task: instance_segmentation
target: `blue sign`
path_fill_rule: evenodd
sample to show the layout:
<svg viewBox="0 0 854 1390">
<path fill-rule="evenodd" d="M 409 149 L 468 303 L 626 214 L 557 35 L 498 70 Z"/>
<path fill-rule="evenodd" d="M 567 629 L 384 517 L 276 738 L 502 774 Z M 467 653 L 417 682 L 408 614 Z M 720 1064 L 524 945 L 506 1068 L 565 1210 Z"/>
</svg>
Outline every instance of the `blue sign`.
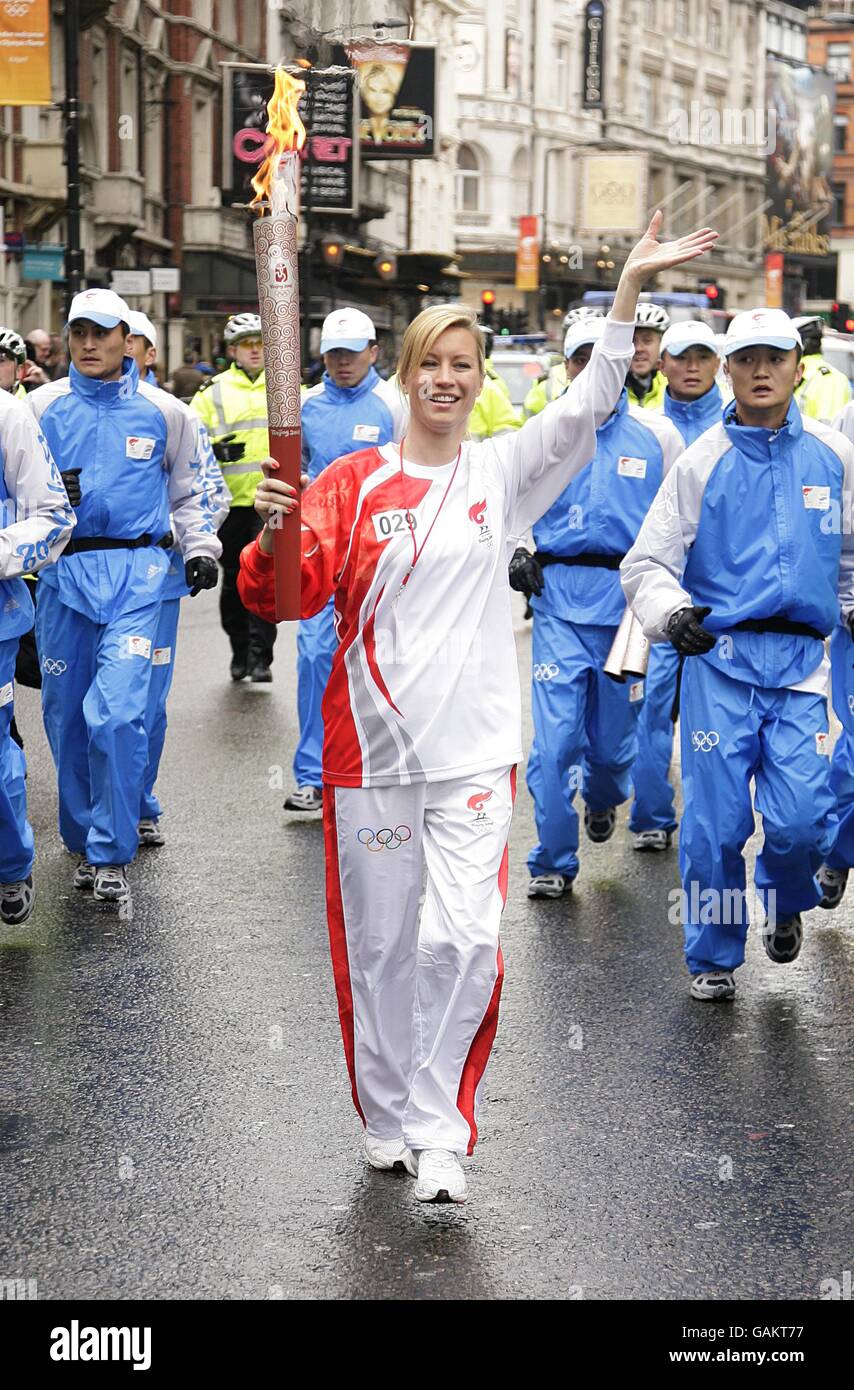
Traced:
<svg viewBox="0 0 854 1390">
<path fill-rule="evenodd" d="M 64 263 L 65 253 L 65 245 L 49 244 L 28 245 L 24 248 L 22 268 L 22 279 L 33 280 L 63 281 L 65 277 Z"/>
</svg>

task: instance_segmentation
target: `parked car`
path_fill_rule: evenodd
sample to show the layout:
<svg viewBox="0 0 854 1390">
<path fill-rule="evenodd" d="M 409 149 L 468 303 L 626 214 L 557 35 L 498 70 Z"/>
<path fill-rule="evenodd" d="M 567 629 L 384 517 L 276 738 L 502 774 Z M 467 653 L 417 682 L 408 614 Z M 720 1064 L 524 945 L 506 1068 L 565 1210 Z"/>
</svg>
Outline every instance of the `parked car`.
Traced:
<svg viewBox="0 0 854 1390">
<path fill-rule="evenodd" d="M 854 335 L 848 335 L 825 329 L 822 339 L 822 355 L 829 364 L 845 373 L 850 383 L 854 395 Z"/>
<path fill-rule="evenodd" d="M 546 375 L 552 362 L 560 359 L 547 352 L 533 353 L 515 351 L 511 350 L 495 350 L 492 355 L 491 362 L 508 387 L 513 408 L 521 412 L 525 398 L 533 385 L 542 377 Z"/>
</svg>

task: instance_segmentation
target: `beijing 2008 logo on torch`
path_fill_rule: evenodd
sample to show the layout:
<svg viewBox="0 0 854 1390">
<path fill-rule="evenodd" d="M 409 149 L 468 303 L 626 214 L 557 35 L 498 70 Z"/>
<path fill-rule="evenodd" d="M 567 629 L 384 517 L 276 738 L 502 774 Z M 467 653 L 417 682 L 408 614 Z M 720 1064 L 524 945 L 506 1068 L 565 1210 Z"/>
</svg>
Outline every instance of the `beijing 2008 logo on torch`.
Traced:
<svg viewBox="0 0 854 1390">
<path fill-rule="evenodd" d="M 494 794 L 490 789 L 476 792 L 467 799 L 467 806 L 474 814 L 473 830 L 477 833 L 484 833 L 493 827 L 494 823 L 487 815 L 483 809 L 484 805 Z"/>
</svg>

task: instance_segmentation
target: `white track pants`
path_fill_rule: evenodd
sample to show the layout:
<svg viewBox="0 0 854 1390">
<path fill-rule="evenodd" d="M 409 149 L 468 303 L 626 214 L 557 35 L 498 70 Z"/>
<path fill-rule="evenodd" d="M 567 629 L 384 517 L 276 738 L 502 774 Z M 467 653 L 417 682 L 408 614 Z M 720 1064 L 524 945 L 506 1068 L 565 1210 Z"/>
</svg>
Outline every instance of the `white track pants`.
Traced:
<svg viewBox="0 0 854 1390">
<path fill-rule="evenodd" d="M 471 1153 L 477 1138 L 475 1118 L 479 1089 L 496 1031 L 503 968 L 498 929 L 507 889 L 507 843 L 515 789 L 515 767 L 463 779 L 372 789 L 329 787 L 324 788 L 328 915 L 333 966 L 346 1056 L 356 1107 L 370 1135 L 383 1138 L 403 1137 L 412 1149 L 439 1148 Z M 426 899 L 418 921 L 424 865 L 427 871 Z"/>
</svg>

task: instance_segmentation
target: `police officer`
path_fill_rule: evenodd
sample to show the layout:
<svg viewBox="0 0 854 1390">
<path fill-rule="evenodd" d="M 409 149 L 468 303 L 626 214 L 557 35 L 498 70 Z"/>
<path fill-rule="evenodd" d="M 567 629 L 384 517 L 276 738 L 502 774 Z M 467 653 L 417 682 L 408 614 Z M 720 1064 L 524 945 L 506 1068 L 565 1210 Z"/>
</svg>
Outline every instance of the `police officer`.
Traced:
<svg viewBox="0 0 854 1390">
<path fill-rule="evenodd" d="M 230 317 L 223 332 L 226 344 L 233 352 L 233 360 L 226 370 L 212 377 L 195 395 L 190 404 L 205 425 L 232 499 L 229 514 L 220 530 L 223 578 L 220 600 L 221 622 L 232 646 L 231 679 L 263 683 L 272 681 L 271 667 L 277 628 L 245 610 L 236 591 L 240 552 L 255 536 L 262 525 L 254 509 L 255 492 L 262 477 L 260 461 L 269 455 L 264 354 L 260 316 L 251 312 Z"/>
<path fill-rule="evenodd" d="M 485 353 L 484 370 L 484 385 L 475 402 L 469 422 L 469 436 L 475 440 L 498 437 L 521 427 L 523 420 L 513 407 L 507 385 L 494 366 L 491 360 L 495 334 L 492 328 L 481 324 L 481 332 L 484 338 Z"/>
<path fill-rule="evenodd" d="M 5 923 L 20 924 L 30 916 L 35 898 L 32 873 L 34 850 L 33 834 L 27 818 L 24 754 L 10 735 L 14 712 L 14 677 L 19 638 L 33 626 L 33 605 L 23 575 L 43 568 L 58 557 L 74 525 L 74 517 L 53 458 L 29 411 L 6 391 L 0 390 L 0 551 L 3 557 L 0 567 L 0 917 Z"/>
<path fill-rule="evenodd" d="M 74 875 L 75 888 L 93 888 L 96 899 L 121 902 L 129 897 L 127 867 L 137 851 L 139 811 L 148 746 L 145 719 L 154 642 L 168 560 L 159 542 L 169 529 L 170 511 L 191 594 L 215 586 L 220 545 L 205 506 L 196 460 L 196 434 L 182 405 L 165 393 L 142 382 L 130 352 L 128 305 L 109 289 L 90 289 L 75 295 L 69 311 L 68 338 L 71 361 L 69 377 L 47 384 L 27 399 L 64 474 L 74 486 L 77 528 L 62 556 L 40 579 L 36 630 L 43 675 L 42 697 L 46 731 L 58 773 L 60 833 L 67 847 L 81 857 Z"/>
<path fill-rule="evenodd" d="M 744 844 L 755 828 L 750 781 L 755 778 L 756 806 L 763 816 L 764 844 L 756 861 L 755 882 L 763 904 L 762 937 L 765 953 L 777 964 L 792 962 L 802 949 L 801 911 L 817 906 L 821 895 L 814 876 L 834 845 L 838 825 L 830 779 L 824 641 L 838 620 L 840 602 L 846 622 L 854 609 L 854 536 L 837 523 L 854 489 L 854 447 L 841 433 L 799 412 L 792 397 L 801 375 L 801 338 L 790 318 L 781 310 L 759 309 L 736 314 L 729 325 L 724 351 L 734 395 L 721 420 L 682 454 L 666 480 L 621 568 L 624 591 L 651 641 L 669 641 L 685 659 L 680 704 L 681 760 L 684 806 L 680 843 L 685 954 L 695 1000 L 729 1000 L 735 996 L 734 971 L 743 963 L 746 935 Z"/>
<path fill-rule="evenodd" d="M 645 696 L 638 723 L 638 755 L 632 770 L 634 795 L 629 824 L 635 851 L 662 851 L 668 849 L 676 824 L 673 789 L 668 779 L 673 743 L 673 714 L 680 656 L 670 644 L 659 643 L 652 646 L 645 686 Z M 719 345 L 711 328 L 698 320 L 671 324 L 661 339 L 661 372 L 668 383 L 663 400 L 663 415 L 677 427 L 685 448 L 720 419 L 724 402 L 715 378 L 720 368 Z"/>
<path fill-rule="evenodd" d="M 538 552 L 533 556 L 522 546 L 515 551 L 510 566 L 510 585 L 528 596 L 534 611 L 532 704 L 534 740 L 527 766 L 527 783 L 534 800 L 539 842 L 529 856 L 529 898 L 558 897 L 569 891 L 578 872 L 578 817 L 572 802 L 581 784 L 585 803 L 585 826 L 589 840 L 601 844 L 613 835 L 617 807 L 629 794 L 629 773 L 636 754 L 636 722 L 643 698 L 643 681 L 617 685 L 602 670 L 624 611 L 618 571 L 621 558 L 631 544 L 665 474 L 682 449 L 681 438 L 669 421 L 629 403 L 625 387 L 612 414 L 596 432 L 596 454 L 532 529 Z M 568 329 L 564 349 L 568 382 L 574 380 L 586 367 L 607 322 L 602 317 L 586 316 Z"/>
<path fill-rule="evenodd" d="M 159 823 L 163 808 L 154 792 L 167 729 L 166 705 L 174 674 L 181 599 L 190 595 L 181 554 L 171 530 L 161 543 L 166 551 L 169 567 L 162 591 L 162 598 L 151 659 L 151 674 L 145 720 L 148 748 L 138 828 L 140 846 L 158 847 L 166 843 Z M 217 531 L 228 514 L 229 494 L 211 447 L 205 427 L 194 411 L 180 402 L 196 438 L 196 458 L 193 466 L 198 475 L 200 490 L 200 505 L 213 531 Z M 157 335 L 155 327 L 144 314 L 131 311 L 130 324 L 132 354 L 141 378 L 158 387 L 151 366 L 156 356 Z"/>
<path fill-rule="evenodd" d="M 22 381 L 22 375 L 26 362 L 26 346 L 22 336 L 12 329 L 0 327 L 0 390 L 8 392 L 17 399 L 24 400 L 27 394 Z"/>
<path fill-rule="evenodd" d="M 635 352 L 627 379 L 627 388 L 630 400 L 645 408 L 660 409 L 662 405 L 667 381 L 660 369 L 661 338 L 670 325 L 670 319 L 665 308 L 650 302 L 640 302 L 636 311 L 634 342 Z"/>
<path fill-rule="evenodd" d="M 795 399 L 803 414 L 830 424 L 837 417 L 851 399 L 850 384 L 844 373 L 833 367 L 821 355 L 823 321 L 820 316 L 810 315 L 794 318 L 793 323 L 800 333 L 804 346 L 803 362 L 804 374 L 795 392 Z"/>
<path fill-rule="evenodd" d="M 303 470 L 312 481 L 336 458 L 401 439 L 407 416 L 404 398 L 395 383 L 383 380 L 374 368 L 378 353 L 375 327 L 368 315 L 350 306 L 329 313 L 322 326 L 320 349 L 325 369 L 321 381 L 305 393 L 301 406 Z M 313 618 L 300 620 L 297 638 L 297 666 L 300 737 L 292 765 L 297 787 L 285 800 L 284 809 L 307 812 L 321 809 L 321 760 L 323 736 L 321 705 L 337 643 L 331 602 Z"/>
</svg>

